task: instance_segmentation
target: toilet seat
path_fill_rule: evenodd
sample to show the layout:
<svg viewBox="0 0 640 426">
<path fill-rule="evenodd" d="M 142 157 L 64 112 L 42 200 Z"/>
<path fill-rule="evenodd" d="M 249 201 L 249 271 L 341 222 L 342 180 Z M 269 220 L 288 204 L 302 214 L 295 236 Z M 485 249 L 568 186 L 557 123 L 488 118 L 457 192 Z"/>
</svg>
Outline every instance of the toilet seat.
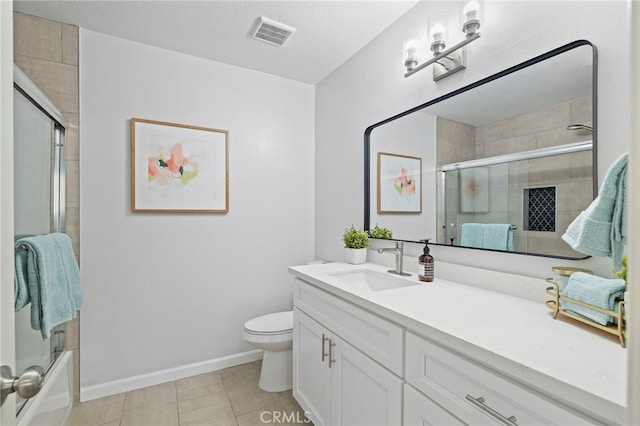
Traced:
<svg viewBox="0 0 640 426">
<path fill-rule="evenodd" d="M 292 333 L 293 327 L 293 311 L 286 311 L 284 312 L 278 312 L 258 317 L 245 322 L 244 327 L 244 331 L 249 334 L 256 335 L 279 335 Z"/>
</svg>

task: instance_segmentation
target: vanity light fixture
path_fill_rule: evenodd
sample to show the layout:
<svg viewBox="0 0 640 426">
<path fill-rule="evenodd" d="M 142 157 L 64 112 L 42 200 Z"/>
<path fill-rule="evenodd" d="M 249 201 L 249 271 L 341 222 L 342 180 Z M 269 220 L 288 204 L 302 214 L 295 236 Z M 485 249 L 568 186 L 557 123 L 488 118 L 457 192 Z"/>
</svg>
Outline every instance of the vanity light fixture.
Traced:
<svg viewBox="0 0 640 426">
<path fill-rule="evenodd" d="M 433 64 L 433 80 L 437 81 L 461 70 L 466 68 L 466 49 L 462 48 L 480 37 L 479 29 L 481 25 L 481 5 L 479 1 L 473 0 L 465 4 L 462 10 L 461 29 L 465 34 L 465 38 L 452 47 L 446 50 L 447 36 L 446 31 L 447 17 L 436 14 L 430 17 L 428 22 L 429 48 L 433 53 L 433 58 L 421 63 L 422 55 L 426 56 L 426 43 L 417 31 L 411 31 L 405 37 L 403 44 L 403 63 L 407 70 L 405 78 Z"/>
</svg>

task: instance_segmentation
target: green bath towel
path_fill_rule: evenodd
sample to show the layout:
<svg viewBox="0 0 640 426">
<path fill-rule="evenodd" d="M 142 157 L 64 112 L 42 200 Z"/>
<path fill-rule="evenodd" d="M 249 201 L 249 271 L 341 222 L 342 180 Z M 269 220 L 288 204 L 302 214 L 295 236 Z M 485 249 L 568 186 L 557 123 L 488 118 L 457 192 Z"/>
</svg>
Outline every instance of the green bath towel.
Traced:
<svg viewBox="0 0 640 426">
<path fill-rule="evenodd" d="M 466 223 L 461 225 L 460 245 L 466 247 L 472 247 L 496 250 L 513 251 L 513 234 L 510 224 L 496 224 L 474 223 Z"/>
<path fill-rule="evenodd" d="M 581 212 L 577 218 L 571 223 L 561 238 L 575 250 L 584 254 L 602 257 L 611 257 L 616 270 L 622 270 L 621 261 L 623 250 L 627 237 L 627 163 L 628 155 L 624 154 L 609 168 L 597 197 L 585 211 Z"/>
<path fill-rule="evenodd" d="M 21 248 L 15 254 L 15 265 L 16 311 L 24 308 L 30 301 L 31 305 L 31 325 L 33 329 L 40 330 L 43 338 L 48 338 L 52 328 L 76 317 L 76 311 L 82 307 L 83 299 L 80 287 L 80 279 L 78 266 L 74 255 L 69 237 L 61 232 L 44 235 L 22 238 L 16 241 L 16 245 Z"/>
<path fill-rule="evenodd" d="M 575 272 L 569 278 L 567 285 L 561 294 L 564 296 L 604 309 L 615 312 L 617 311 L 617 302 L 623 299 L 625 288 L 625 281 L 621 279 L 606 279 L 594 275 L 581 272 Z M 560 301 L 563 308 L 578 314 L 602 325 L 606 325 L 614 320 L 613 316 L 566 301 Z"/>
</svg>

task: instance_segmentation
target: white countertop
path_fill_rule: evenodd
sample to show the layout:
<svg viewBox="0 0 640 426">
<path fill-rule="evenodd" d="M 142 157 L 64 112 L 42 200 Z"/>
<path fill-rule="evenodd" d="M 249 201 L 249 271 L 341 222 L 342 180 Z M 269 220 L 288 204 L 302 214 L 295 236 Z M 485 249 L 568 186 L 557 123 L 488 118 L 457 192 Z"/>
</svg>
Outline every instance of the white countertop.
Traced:
<svg viewBox="0 0 640 426">
<path fill-rule="evenodd" d="M 385 273 L 390 268 L 375 264 L 353 265 L 342 263 L 296 266 L 288 268 L 291 274 L 322 289 L 391 320 L 408 329 L 464 354 L 478 362 L 571 406 L 581 407 L 595 417 L 622 424 L 625 416 L 627 381 L 627 352 L 620 344 L 616 336 L 608 335 L 569 319 L 553 319 L 552 312 L 545 304 L 437 278 L 431 283 L 421 283 L 415 274 L 407 279 L 420 284 L 391 290 L 373 291 L 363 286 L 347 283 L 330 274 L 340 271 L 368 269 Z M 540 280 L 541 288 L 546 286 L 545 280 Z"/>
</svg>

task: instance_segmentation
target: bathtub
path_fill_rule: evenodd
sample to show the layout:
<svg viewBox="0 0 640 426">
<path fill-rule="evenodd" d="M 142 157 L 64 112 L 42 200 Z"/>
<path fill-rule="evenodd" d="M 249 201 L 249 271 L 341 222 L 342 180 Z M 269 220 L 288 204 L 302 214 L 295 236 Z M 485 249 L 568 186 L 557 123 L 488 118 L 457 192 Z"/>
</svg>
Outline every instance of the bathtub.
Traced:
<svg viewBox="0 0 640 426">
<path fill-rule="evenodd" d="M 45 382 L 40 392 L 34 397 L 30 399 L 21 411 L 17 419 L 17 426 L 41 426 L 62 425 L 66 424 L 70 415 L 73 404 L 73 351 L 66 351 L 59 357 L 46 374 L 45 378 Z"/>
</svg>

